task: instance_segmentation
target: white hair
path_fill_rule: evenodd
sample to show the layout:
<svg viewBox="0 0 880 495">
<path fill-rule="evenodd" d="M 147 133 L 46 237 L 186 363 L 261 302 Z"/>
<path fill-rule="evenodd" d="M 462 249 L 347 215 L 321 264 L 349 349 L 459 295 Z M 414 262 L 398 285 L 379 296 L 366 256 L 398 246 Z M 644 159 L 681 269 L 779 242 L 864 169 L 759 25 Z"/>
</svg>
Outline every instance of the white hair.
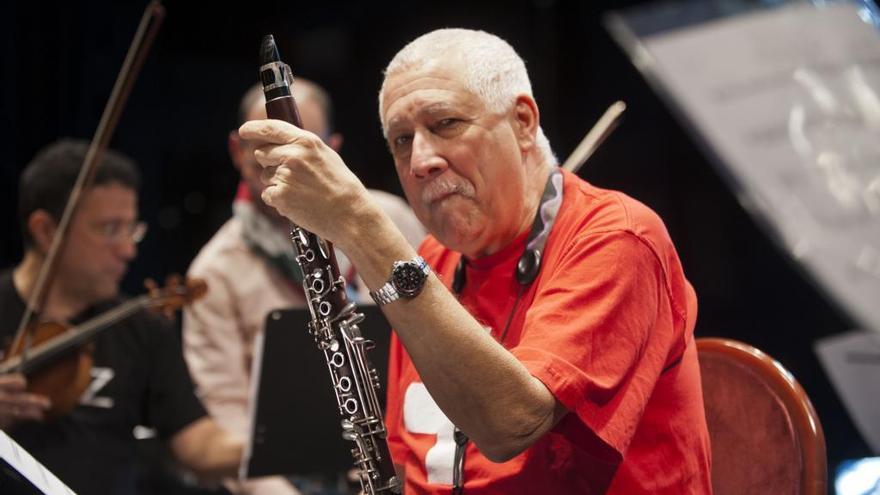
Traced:
<svg viewBox="0 0 880 495">
<path fill-rule="evenodd" d="M 379 93 L 379 110 L 383 133 L 387 137 L 386 124 L 382 110 L 386 83 L 390 77 L 403 72 L 424 66 L 452 53 L 464 69 L 460 77 L 466 89 L 480 98 L 490 112 L 499 113 L 509 111 L 518 95 L 525 94 L 533 98 L 531 84 L 524 62 L 509 43 L 499 37 L 484 31 L 452 28 L 434 30 L 417 38 L 397 53 L 385 69 L 383 83 Z M 546 162 L 556 165 L 557 161 L 542 127 L 538 127 L 536 139 L 539 153 Z"/>
</svg>

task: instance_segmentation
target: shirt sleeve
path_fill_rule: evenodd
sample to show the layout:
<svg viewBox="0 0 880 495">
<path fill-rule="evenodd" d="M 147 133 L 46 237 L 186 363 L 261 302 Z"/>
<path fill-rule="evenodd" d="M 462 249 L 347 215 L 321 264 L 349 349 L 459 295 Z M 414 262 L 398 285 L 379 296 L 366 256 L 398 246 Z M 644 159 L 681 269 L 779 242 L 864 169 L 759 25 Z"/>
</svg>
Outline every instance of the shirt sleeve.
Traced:
<svg viewBox="0 0 880 495">
<path fill-rule="evenodd" d="M 244 343 L 238 327 L 235 299 L 225 277 L 212 271 L 189 274 L 205 280 L 210 288 L 204 296 L 183 310 L 183 336 L 184 354 L 201 398 L 212 415 L 222 427 L 242 439 L 248 438 L 249 422 L 248 418 L 249 372 L 246 368 Z"/>
<path fill-rule="evenodd" d="M 582 235 L 563 256 L 546 279 L 541 281 L 532 305 L 526 315 L 523 338 L 512 351 L 525 365 L 579 421 L 564 420 L 556 427 L 574 429 L 565 432 L 583 450 L 597 452 L 597 437 L 604 452 L 598 454 L 605 457 L 610 446 L 615 456 L 622 456 L 632 439 L 676 336 L 675 324 L 662 266 L 652 248 L 628 230 Z"/>
</svg>

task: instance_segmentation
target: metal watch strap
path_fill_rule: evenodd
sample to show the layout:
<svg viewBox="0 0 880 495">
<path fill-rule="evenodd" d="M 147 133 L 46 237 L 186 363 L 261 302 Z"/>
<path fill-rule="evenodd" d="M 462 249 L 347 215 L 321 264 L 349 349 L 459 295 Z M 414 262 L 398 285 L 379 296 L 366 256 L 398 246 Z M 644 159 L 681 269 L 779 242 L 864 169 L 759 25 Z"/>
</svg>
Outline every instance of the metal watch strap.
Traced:
<svg viewBox="0 0 880 495">
<path fill-rule="evenodd" d="M 387 282 L 382 286 L 374 291 L 370 291 L 370 295 L 377 305 L 382 306 L 398 299 L 402 296 L 398 291 L 393 282 L 394 269 L 401 263 L 415 263 L 426 277 L 431 271 L 430 267 L 424 259 L 420 256 L 416 256 L 412 260 L 406 261 L 396 261 L 392 267 L 392 273 Z"/>
</svg>

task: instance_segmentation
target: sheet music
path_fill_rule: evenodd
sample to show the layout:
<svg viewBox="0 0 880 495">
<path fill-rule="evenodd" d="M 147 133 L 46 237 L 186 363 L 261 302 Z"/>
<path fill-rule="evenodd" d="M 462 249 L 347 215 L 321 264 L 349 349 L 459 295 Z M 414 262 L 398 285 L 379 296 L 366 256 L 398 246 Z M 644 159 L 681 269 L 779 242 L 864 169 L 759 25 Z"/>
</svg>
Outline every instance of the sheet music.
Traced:
<svg viewBox="0 0 880 495">
<path fill-rule="evenodd" d="M 877 399 L 880 376 L 880 338 L 876 334 L 863 331 L 855 331 L 844 334 L 832 336 L 816 342 L 815 349 L 826 372 L 830 378 L 858 429 L 875 453 L 880 453 L 880 403 Z"/>
<path fill-rule="evenodd" d="M 860 16 L 859 6 L 849 2 L 829 2 L 819 6 L 804 1 L 740 14 L 650 34 L 629 48 L 634 64 L 658 84 L 716 160 L 725 177 L 731 180 L 740 203 L 766 225 L 771 236 L 863 327 L 880 332 L 880 206 L 880 34 Z"/>
<path fill-rule="evenodd" d="M 38 490 L 46 495 L 75 495 L 75 493 L 4 432 L 0 429 L 0 458 L 27 480 Z"/>
</svg>

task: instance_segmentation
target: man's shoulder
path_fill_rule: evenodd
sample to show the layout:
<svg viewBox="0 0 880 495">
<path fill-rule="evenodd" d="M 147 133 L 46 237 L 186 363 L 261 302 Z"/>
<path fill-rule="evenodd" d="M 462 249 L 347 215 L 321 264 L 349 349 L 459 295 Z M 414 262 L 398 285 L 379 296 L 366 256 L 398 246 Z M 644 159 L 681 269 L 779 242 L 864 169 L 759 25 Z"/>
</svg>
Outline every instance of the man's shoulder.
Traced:
<svg viewBox="0 0 880 495">
<path fill-rule="evenodd" d="M 584 235 L 620 232 L 629 232 L 640 238 L 649 239 L 668 239 L 668 233 L 660 216 L 652 209 L 640 201 L 620 191 L 598 187 L 569 173 L 566 179 L 566 196 L 564 200 L 568 207 L 560 213 L 560 223 L 574 223 L 575 227 L 572 231 Z"/>
<path fill-rule="evenodd" d="M 197 275 L 217 269 L 226 269 L 231 261 L 244 256 L 249 256 L 250 252 L 243 240 L 241 221 L 234 216 L 223 224 L 200 250 L 192 262 L 188 274 Z"/>
<path fill-rule="evenodd" d="M 619 191 L 596 187 L 576 177 L 565 193 L 573 192 L 565 201 L 571 201 L 569 208 L 561 214 L 568 219 L 561 222 L 563 232 L 556 241 L 559 246 L 594 245 L 598 237 L 608 241 L 605 245 L 616 249 L 616 253 L 622 256 L 638 255 L 649 256 L 657 262 L 665 275 L 667 287 L 675 309 L 684 321 L 695 306 L 693 290 L 688 287 L 678 255 L 671 237 L 661 217 L 645 204 Z"/>
</svg>

